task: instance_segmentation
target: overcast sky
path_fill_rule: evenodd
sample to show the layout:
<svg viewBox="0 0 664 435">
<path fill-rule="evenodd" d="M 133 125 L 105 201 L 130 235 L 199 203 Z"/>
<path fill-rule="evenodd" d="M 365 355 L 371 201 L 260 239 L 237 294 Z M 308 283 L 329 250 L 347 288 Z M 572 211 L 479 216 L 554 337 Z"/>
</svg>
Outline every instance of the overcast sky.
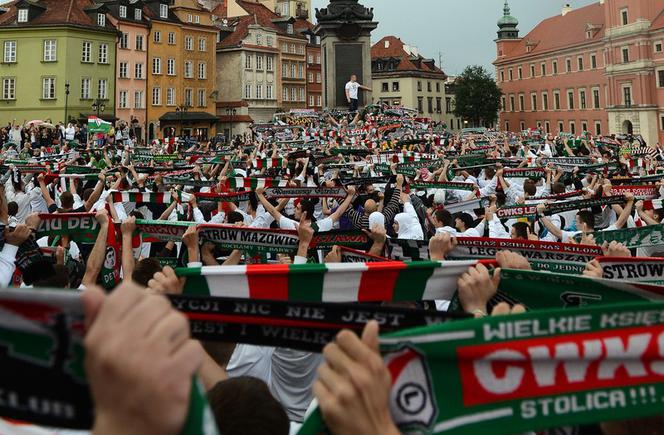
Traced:
<svg viewBox="0 0 664 435">
<path fill-rule="evenodd" d="M 376 42 L 386 35 L 395 35 L 407 44 L 416 46 L 424 57 L 434 58 L 438 64 L 439 51 L 442 55 L 442 66 L 445 72 L 450 75 L 458 74 L 468 65 L 481 64 L 493 74 L 492 62 L 496 55 L 495 42 L 497 27 L 496 22 L 502 15 L 504 0 L 376 0 L 360 0 L 361 4 L 374 8 L 374 15 L 380 26 L 372 33 L 372 41 Z M 524 36 L 541 20 L 559 13 L 566 2 L 574 8 L 584 6 L 599 0 L 509 0 L 512 15 L 519 20 L 520 35 Z M 328 0 L 313 0 L 313 9 L 322 8 L 329 4 Z"/>
</svg>

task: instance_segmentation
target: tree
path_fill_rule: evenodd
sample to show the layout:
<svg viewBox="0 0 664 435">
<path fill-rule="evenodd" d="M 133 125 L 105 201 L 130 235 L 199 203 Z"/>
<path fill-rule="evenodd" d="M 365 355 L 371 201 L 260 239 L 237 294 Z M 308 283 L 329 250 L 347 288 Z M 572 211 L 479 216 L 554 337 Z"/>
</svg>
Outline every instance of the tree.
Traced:
<svg viewBox="0 0 664 435">
<path fill-rule="evenodd" d="M 495 81 L 485 69 L 481 66 L 468 66 L 458 78 L 455 83 L 455 107 L 454 112 L 455 116 L 472 121 L 474 126 L 481 126 L 494 123 L 497 120 L 502 92 L 498 87 Z"/>
</svg>

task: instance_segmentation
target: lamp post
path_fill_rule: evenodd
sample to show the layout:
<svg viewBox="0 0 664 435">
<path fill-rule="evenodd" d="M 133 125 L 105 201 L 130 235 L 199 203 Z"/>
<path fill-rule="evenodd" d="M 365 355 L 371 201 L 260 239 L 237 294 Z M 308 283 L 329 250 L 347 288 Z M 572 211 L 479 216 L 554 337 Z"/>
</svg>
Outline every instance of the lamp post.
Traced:
<svg viewBox="0 0 664 435">
<path fill-rule="evenodd" d="M 464 128 L 468 128 L 468 121 L 466 120 L 464 120 Z"/>
<path fill-rule="evenodd" d="M 233 108 L 234 109 L 227 108 L 226 111 L 227 116 L 229 116 L 229 143 L 232 143 L 233 137 L 233 129 L 232 131 L 233 125 L 233 117 L 235 117 L 237 113 L 237 110 Z"/>
<path fill-rule="evenodd" d="M 101 116 L 99 115 L 105 111 L 105 103 L 102 99 L 98 99 L 93 102 L 92 106 L 92 110 L 96 112 L 96 116 L 99 117 Z"/>
<path fill-rule="evenodd" d="M 68 79 L 65 84 L 65 110 L 64 123 L 68 125 L 68 97 L 70 93 L 70 82 Z"/>
<path fill-rule="evenodd" d="M 184 115 L 188 110 L 188 108 L 186 104 L 185 105 L 176 107 L 176 113 L 179 113 L 180 117 L 181 127 L 181 137 L 184 137 L 184 126 L 183 121 Z"/>
</svg>

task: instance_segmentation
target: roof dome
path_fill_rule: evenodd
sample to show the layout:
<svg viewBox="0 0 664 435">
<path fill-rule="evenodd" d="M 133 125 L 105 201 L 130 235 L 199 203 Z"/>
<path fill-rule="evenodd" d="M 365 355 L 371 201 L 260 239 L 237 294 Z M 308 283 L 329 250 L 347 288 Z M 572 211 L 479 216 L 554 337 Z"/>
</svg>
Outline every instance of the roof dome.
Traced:
<svg viewBox="0 0 664 435">
<path fill-rule="evenodd" d="M 516 18 L 510 14 L 510 8 L 508 4 L 507 0 L 505 2 L 504 9 L 504 13 L 503 17 L 500 18 L 497 23 L 499 27 L 508 26 L 517 26 L 519 22 L 518 22 L 517 18 Z"/>
</svg>

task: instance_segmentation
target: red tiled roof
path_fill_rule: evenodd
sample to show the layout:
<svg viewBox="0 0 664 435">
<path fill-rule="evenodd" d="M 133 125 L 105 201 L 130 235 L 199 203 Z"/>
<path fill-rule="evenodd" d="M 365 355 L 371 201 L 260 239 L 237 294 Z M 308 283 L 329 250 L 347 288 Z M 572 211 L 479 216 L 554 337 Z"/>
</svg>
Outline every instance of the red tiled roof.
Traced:
<svg viewBox="0 0 664 435">
<path fill-rule="evenodd" d="M 651 30 L 661 29 L 664 28 L 664 8 L 659 15 L 654 19 L 651 25 Z"/>
<path fill-rule="evenodd" d="M 526 55 L 531 55 L 576 45 L 582 43 L 600 41 L 604 38 L 605 22 L 605 5 L 596 2 L 587 6 L 572 10 L 564 16 L 560 14 L 543 20 L 518 43 L 511 45 L 508 52 L 504 53 L 507 58 L 511 58 Z M 589 40 L 586 36 L 587 24 L 601 27 L 595 31 Z M 529 53 L 527 43 L 535 44 Z"/>
<path fill-rule="evenodd" d="M 89 17 L 83 10 L 94 5 L 93 1 L 89 0 L 40 0 L 38 5 L 46 9 L 39 16 L 26 23 L 17 24 L 17 10 L 15 5 L 19 1 L 13 1 L 2 6 L 9 8 L 8 12 L 0 15 L 0 25 L 8 25 L 12 24 L 18 27 L 28 27 L 38 25 L 68 24 L 99 28 L 98 24 Z M 112 27 L 107 20 L 106 28 L 110 30 Z"/>
<path fill-rule="evenodd" d="M 297 18 L 294 24 L 294 29 L 299 32 L 306 30 L 313 30 L 314 27 L 313 23 L 312 23 L 307 20 L 301 18 Z"/>
<path fill-rule="evenodd" d="M 211 12 L 213 16 L 214 15 L 218 17 L 225 17 L 227 14 L 227 6 L 224 1 L 224 3 L 223 3 L 218 4 Z"/>
<path fill-rule="evenodd" d="M 264 27 L 275 29 L 279 35 L 297 38 L 304 38 L 304 35 L 292 34 L 294 35 L 287 34 L 285 30 L 273 22 L 273 20 L 284 20 L 285 18 L 277 14 L 264 5 L 262 4 L 244 0 L 236 0 L 237 4 L 249 14 L 255 16 L 258 24 Z"/>
<path fill-rule="evenodd" d="M 254 23 L 254 17 L 249 15 L 240 17 L 233 23 L 229 23 L 229 26 L 235 26 L 235 30 L 222 40 L 217 46 L 223 48 L 226 47 L 233 47 L 237 46 L 247 37 L 248 33 L 248 25 Z"/>
<path fill-rule="evenodd" d="M 425 58 L 421 55 L 415 56 L 411 55 L 405 51 L 403 42 L 398 38 L 394 36 L 386 36 L 371 47 L 371 55 L 372 59 L 385 58 L 398 58 L 400 61 L 396 71 L 412 71 L 445 74 L 442 70 L 433 63 L 427 63 Z M 387 41 L 389 42 L 388 47 L 385 47 Z"/>
</svg>

